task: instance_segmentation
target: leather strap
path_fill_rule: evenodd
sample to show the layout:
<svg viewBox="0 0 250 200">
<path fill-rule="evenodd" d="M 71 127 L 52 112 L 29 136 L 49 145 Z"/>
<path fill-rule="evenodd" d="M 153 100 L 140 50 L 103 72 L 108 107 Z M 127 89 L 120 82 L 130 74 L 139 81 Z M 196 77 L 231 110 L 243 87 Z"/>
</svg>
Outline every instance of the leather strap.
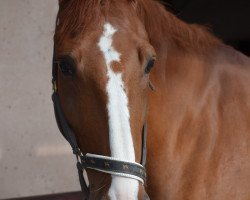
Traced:
<svg viewBox="0 0 250 200">
<path fill-rule="evenodd" d="M 55 116 L 57 123 L 58 126 L 60 131 L 64 137 L 69 143 L 70 144 L 74 154 L 76 154 L 76 155 L 80 153 L 79 150 L 79 148 L 76 141 L 75 135 L 72 130 L 69 126 L 64 116 L 60 102 L 58 93 L 56 92 L 55 91 L 52 95 L 52 99 L 54 104 L 54 110 Z"/>
<path fill-rule="evenodd" d="M 80 184 L 82 193 L 85 195 L 86 196 L 84 196 L 86 200 L 89 198 L 89 189 L 86 183 L 83 175 L 84 169 L 82 167 L 80 162 L 78 160 L 76 167 L 77 165 L 79 180 Z"/>
<path fill-rule="evenodd" d="M 144 124 L 143 128 L 142 141 L 142 153 L 141 164 L 144 168 L 146 164 L 147 148 L 147 124 Z"/>
<path fill-rule="evenodd" d="M 137 163 L 121 160 L 111 157 L 104 156 L 92 154 L 87 154 L 84 156 L 80 156 L 81 162 L 82 169 L 83 168 L 91 169 L 110 174 L 135 179 L 139 181 L 143 184 L 145 183 L 146 179 L 146 175 L 145 168 L 141 165 Z"/>
</svg>

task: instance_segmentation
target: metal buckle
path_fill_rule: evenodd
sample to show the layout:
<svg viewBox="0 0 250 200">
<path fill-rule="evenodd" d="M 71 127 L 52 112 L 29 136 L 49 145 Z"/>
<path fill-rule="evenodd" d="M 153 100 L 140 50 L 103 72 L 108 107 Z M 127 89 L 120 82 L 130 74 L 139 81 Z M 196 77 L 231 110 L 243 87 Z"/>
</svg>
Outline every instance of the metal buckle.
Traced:
<svg viewBox="0 0 250 200">
<path fill-rule="evenodd" d="M 81 163 L 81 158 L 83 155 L 80 149 L 79 148 L 75 151 L 72 152 L 75 154 L 77 161 Z"/>
<path fill-rule="evenodd" d="M 52 80 L 52 90 L 55 92 L 57 92 L 57 85 L 55 80 Z"/>
</svg>

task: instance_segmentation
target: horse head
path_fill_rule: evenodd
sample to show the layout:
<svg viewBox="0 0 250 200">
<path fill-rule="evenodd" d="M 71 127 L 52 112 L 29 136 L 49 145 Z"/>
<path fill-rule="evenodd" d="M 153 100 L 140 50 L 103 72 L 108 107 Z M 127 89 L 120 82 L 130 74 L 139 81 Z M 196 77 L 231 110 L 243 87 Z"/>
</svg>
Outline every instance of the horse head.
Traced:
<svg viewBox="0 0 250 200">
<path fill-rule="evenodd" d="M 77 142 L 81 151 L 84 155 L 98 155 L 133 163 L 140 163 L 142 156 L 142 147 L 143 143 L 142 130 L 146 123 L 148 95 L 150 83 L 149 78 L 150 71 L 154 64 L 156 55 L 154 49 L 151 45 L 143 23 L 139 18 L 136 8 L 136 1 L 126 0 L 115 1 L 95 0 L 60 0 L 56 31 L 54 39 L 55 43 L 54 61 L 57 75 L 56 83 L 62 109 L 68 124 L 75 134 Z M 100 170 L 87 169 L 86 170 L 89 182 L 89 199 L 132 199 L 148 199 L 143 182 L 134 176 L 122 176 L 118 173 L 105 173 Z M 125 164 L 123 169 L 131 167 Z M 105 165 L 109 165 L 108 161 Z"/>
</svg>

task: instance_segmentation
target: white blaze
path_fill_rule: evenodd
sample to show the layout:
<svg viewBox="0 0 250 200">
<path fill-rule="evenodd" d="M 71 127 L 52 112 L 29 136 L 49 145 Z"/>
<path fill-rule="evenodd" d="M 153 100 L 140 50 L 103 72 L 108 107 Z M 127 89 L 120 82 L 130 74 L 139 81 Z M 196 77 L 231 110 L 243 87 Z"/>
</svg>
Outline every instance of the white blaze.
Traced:
<svg viewBox="0 0 250 200">
<path fill-rule="evenodd" d="M 109 120 L 109 138 L 110 142 L 111 156 L 118 159 L 130 161 L 135 163 L 135 155 L 131 131 L 130 122 L 130 115 L 128 105 L 128 98 L 126 93 L 122 76 L 121 72 L 116 73 L 112 70 L 111 66 L 113 61 L 120 62 L 120 53 L 116 51 L 112 45 L 113 40 L 113 36 L 117 30 L 109 23 L 105 23 L 103 33 L 98 44 L 98 45 L 104 56 L 107 68 L 107 73 L 108 81 L 106 87 L 108 99 L 107 107 Z M 108 193 L 111 200 L 125 199 L 129 199 L 133 200 L 138 199 L 138 192 L 139 184 L 137 180 L 112 175 L 112 181 L 111 186 Z"/>
</svg>

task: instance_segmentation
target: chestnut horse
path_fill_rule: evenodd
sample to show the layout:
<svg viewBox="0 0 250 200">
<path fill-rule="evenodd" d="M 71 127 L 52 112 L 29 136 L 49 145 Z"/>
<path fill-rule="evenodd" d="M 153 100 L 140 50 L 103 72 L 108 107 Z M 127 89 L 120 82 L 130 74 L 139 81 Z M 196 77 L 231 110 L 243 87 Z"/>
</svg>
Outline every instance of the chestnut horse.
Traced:
<svg viewBox="0 0 250 200">
<path fill-rule="evenodd" d="M 90 169 L 86 170 L 89 179 L 90 199 L 131 200 L 143 199 L 164 200 L 250 200 L 250 59 L 223 43 L 204 28 L 197 25 L 187 25 L 165 10 L 159 2 L 151 0 L 60 0 L 57 25 L 55 35 L 55 59 L 58 64 L 57 88 L 65 118 L 76 135 L 77 142 L 83 154 L 89 153 L 140 163 L 142 143 L 141 131 L 144 124 L 148 124 L 147 151 L 147 183 L 143 184 L 132 177 L 122 177 L 115 174 L 111 175 Z M 151 91 L 153 85 L 155 90 Z"/>
</svg>

